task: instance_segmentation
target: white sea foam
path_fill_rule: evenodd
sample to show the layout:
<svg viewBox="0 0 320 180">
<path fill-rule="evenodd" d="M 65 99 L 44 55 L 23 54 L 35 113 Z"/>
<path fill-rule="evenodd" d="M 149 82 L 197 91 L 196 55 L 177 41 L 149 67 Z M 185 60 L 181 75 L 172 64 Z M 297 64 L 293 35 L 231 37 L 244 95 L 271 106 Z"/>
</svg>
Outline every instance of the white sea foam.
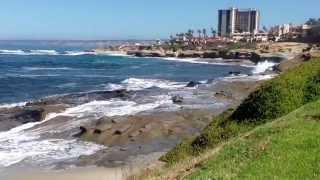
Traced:
<svg viewBox="0 0 320 180">
<path fill-rule="evenodd" d="M 71 70 L 74 68 L 64 67 L 23 67 L 23 69 L 30 71 L 47 70 Z"/>
<path fill-rule="evenodd" d="M 170 105 L 172 104 L 171 97 L 166 95 L 157 96 L 151 97 L 149 98 L 154 100 L 148 103 L 142 104 L 137 103 L 133 101 L 125 101 L 117 99 L 113 99 L 105 101 L 94 101 L 74 107 L 66 109 L 64 112 L 55 114 L 49 114 L 45 121 L 47 121 L 59 116 L 65 116 L 77 118 L 91 117 L 92 116 L 97 117 L 110 116 L 108 117 L 117 116 L 132 115 L 140 112 L 154 109 L 161 105 L 165 104 Z"/>
<path fill-rule="evenodd" d="M 269 69 L 275 66 L 277 64 L 269 61 L 265 61 L 263 62 L 258 62 L 258 63 L 255 67 L 253 71 L 253 74 L 259 74 L 263 73 Z"/>
<path fill-rule="evenodd" d="M 231 76 L 229 76 L 222 79 L 225 81 L 231 81 L 229 82 L 236 81 L 255 81 L 266 80 L 274 78 L 276 75 L 277 74 L 272 74 L 264 75 L 260 74 L 256 74 L 251 76 L 247 75 Z"/>
<path fill-rule="evenodd" d="M 202 59 L 198 58 L 179 58 L 170 57 L 166 58 L 162 58 L 160 59 L 171 61 L 177 61 L 190 63 L 199 64 L 209 64 L 209 62 L 203 61 L 199 61 Z"/>
<path fill-rule="evenodd" d="M 106 88 L 109 90 L 115 90 L 124 89 L 136 91 L 137 90 L 141 90 L 149 88 L 156 87 L 164 89 L 177 89 L 185 87 L 186 83 L 184 82 L 174 82 L 166 80 L 154 79 L 147 79 L 133 78 L 129 78 L 121 82 L 121 84 L 111 84 L 113 83 L 108 84 Z"/>
<path fill-rule="evenodd" d="M 130 78 L 125 80 L 121 83 L 126 87 L 127 90 L 139 90 L 148 88 L 155 87 L 166 89 L 175 89 L 185 87 L 185 84 L 187 83 L 175 82 L 165 80 L 153 79 L 142 79 L 134 78 Z"/>
<path fill-rule="evenodd" d="M 43 122 L 28 123 L 5 132 L 0 132 L 0 166 L 7 167 L 23 161 L 25 163 L 29 163 L 41 165 L 56 162 L 63 160 L 69 160 L 84 155 L 89 155 L 106 147 L 95 144 L 83 142 L 82 141 L 65 139 L 54 139 L 56 138 L 45 139 L 41 138 L 41 133 L 55 133 L 61 131 L 66 131 L 72 128 L 77 128 L 84 120 L 87 121 L 94 118 L 99 118 L 105 116 L 119 116 L 135 114 L 141 112 L 151 110 L 160 107 L 174 106 L 170 96 L 163 95 L 151 97 L 149 101 L 144 103 L 137 103 L 133 101 L 125 101 L 118 99 L 114 99 L 106 101 L 94 101 L 67 109 L 61 113 L 53 113 L 48 115 Z M 69 117 L 66 121 L 62 122 L 48 123 L 58 116 Z M 58 128 L 52 128 L 52 126 L 56 126 Z"/>
<path fill-rule="evenodd" d="M 123 57 L 131 57 L 131 55 L 129 55 L 121 53 L 96 53 L 99 55 L 106 55 L 110 56 Z"/>
<path fill-rule="evenodd" d="M 1 49 L 0 52 L 0 54 L 13 55 L 25 55 L 26 53 L 22 50 L 11 50 Z"/>
<path fill-rule="evenodd" d="M 25 106 L 27 103 L 28 102 L 20 102 L 18 103 L 4 104 L 0 104 L 0 109 L 3 108 L 8 108 L 6 109 L 17 107 Z"/>
<path fill-rule="evenodd" d="M 40 49 L 36 50 L 12 50 L 0 49 L 0 54 L 9 55 L 44 55 L 51 56 L 60 55 L 73 56 L 90 55 L 96 55 L 97 53 L 89 51 L 71 51 L 59 52 L 55 50 L 44 50 Z"/>
<path fill-rule="evenodd" d="M 55 50 L 30 50 L 30 52 L 25 53 L 28 55 L 59 55 L 59 53 Z"/>
<path fill-rule="evenodd" d="M 69 56 L 74 56 L 89 55 L 96 55 L 96 53 L 95 52 L 83 51 L 67 51 L 63 54 Z"/>
</svg>

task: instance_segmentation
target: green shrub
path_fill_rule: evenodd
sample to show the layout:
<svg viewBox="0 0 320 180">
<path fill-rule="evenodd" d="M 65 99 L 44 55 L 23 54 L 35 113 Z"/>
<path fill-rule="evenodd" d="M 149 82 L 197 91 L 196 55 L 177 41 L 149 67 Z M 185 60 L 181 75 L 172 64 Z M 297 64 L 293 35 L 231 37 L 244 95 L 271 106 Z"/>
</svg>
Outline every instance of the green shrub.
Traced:
<svg viewBox="0 0 320 180">
<path fill-rule="evenodd" d="M 268 120 L 277 118 L 286 114 L 309 102 L 319 99 L 320 95 L 320 60 L 315 59 L 285 73 L 266 83 L 256 91 L 251 94 L 235 111 L 229 110 L 223 113 L 219 116 L 213 119 L 211 123 L 202 131 L 201 135 L 192 140 L 184 141 L 160 159 L 171 164 L 172 164 L 188 157 L 197 155 L 202 152 L 210 148 L 213 148 L 225 141 L 242 133 L 246 132 L 260 124 L 264 123 Z"/>
<path fill-rule="evenodd" d="M 166 162 L 170 164 L 173 164 L 193 155 L 192 149 L 190 145 L 192 141 L 190 140 L 185 140 L 183 141 L 170 151 L 160 158 L 160 160 Z"/>
<path fill-rule="evenodd" d="M 232 115 L 231 118 L 241 122 L 246 121 L 258 121 L 277 118 L 282 116 L 290 112 L 311 101 L 318 99 L 320 94 L 320 76 L 320 61 L 318 60 L 311 60 L 313 61 L 307 62 L 303 65 L 291 70 L 268 82 L 256 91 L 251 94 L 239 107 Z"/>
<path fill-rule="evenodd" d="M 320 95 L 320 85 L 319 87 L 320 81 L 320 71 L 317 76 L 312 78 L 311 82 L 310 80 L 309 82 L 306 86 L 304 90 L 305 103 L 309 103 L 308 102 L 317 100 Z"/>
</svg>

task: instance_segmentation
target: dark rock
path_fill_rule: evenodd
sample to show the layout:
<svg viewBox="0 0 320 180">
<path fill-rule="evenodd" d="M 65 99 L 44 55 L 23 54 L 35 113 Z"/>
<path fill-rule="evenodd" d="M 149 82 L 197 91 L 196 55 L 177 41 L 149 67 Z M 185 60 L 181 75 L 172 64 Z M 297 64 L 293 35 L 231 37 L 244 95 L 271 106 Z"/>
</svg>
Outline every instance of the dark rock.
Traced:
<svg viewBox="0 0 320 180">
<path fill-rule="evenodd" d="M 117 97 L 121 97 L 122 98 L 130 96 L 129 95 L 128 91 L 124 89 L 120 90 L 115 91 L 117 95 Z"/>
<path fill-rule="evenodd" d="M 117 124 L 119 122 L 115 119 L 113 119 L 110 121 L 114 124 Z"/>
<path fill-rule="evenodd" d="M 238 76 L 242 73 L 239 71 L 231 71 L 230 70 L 229 75 L 233 75 Z"/>
<path fill-rule="evenodd" d="M 99 129 L 94 129 L 93 133 L 96 134 L 101 134 L 103 132 Z"/>
<path fill-rule="evenodd" d="M 232 97 L 232 94 L 229 93 L 224 91 L 219 91 L 221 92 L 216 92 L 215 95 L 216 97 L 221 98 L 228 98 Z"/>
<path fill-rule="evenodd" d="M 80 131 L 80 132 L 72 136 L 77 138 L 80 137 L 87 132 L 87 129 L 85 127 L 81 126 L 79 127 Z"/>
<path fill-rule="evenodd" d="M 183 98 L 182 96 L 177 95 L 173 97 L 172 98 L 173 103 L 182 103 L 184 99 Z"/>
<path fill-rule="evenodd" d="M 131 125 L 129 124 L 127 124 L 122 127 L 116 130 L 113 134 L 116 135 L 121 135 L 126 132 L 126 131 L 130 129 Z"/>
<path fill-rule="evenodd" d="M 44 116 L 44 109 L 40 108 L 28 108 L 30 107 L 26 108 L 21 112 L 18 113 L 14 115 L 14 119 L 19 122 L 23 124 L 31 122 L 38 122 L 42 120 Z"/>
<path fill-rule="evenodd" d="M 209 51 L 211 52 L 204 52 L 202 56 L 204 58 L 218 58 L 219 57 L 218 52 L 214 51 Z"/>
<path fill-rule="evenodd" d="M 254 62 L 255 63 L 259 62 L 260 60 L 261 62 L 261 56 L 259 54 L 255 53 L 251 53 L 251 55 L 250 60 Z"/>
<path fill-rule="evenodd" d="M 112 134 L 117 135 L 122 135 L 123 132 L 119 130 L 117 130 Z"/>
<path fill-rule="evenodd" d="M 305 54 L 303 54 L 302 57 L 304 61 L 308 61 L 312 58 L 311 54 L 307 53 Z"/>
<path fill-rule="evenodd" d="M 200 82 L 192 81 L 191 81 L 185 86 L 188 87 L 194 87 L 201 84 Z"/>
</svg>

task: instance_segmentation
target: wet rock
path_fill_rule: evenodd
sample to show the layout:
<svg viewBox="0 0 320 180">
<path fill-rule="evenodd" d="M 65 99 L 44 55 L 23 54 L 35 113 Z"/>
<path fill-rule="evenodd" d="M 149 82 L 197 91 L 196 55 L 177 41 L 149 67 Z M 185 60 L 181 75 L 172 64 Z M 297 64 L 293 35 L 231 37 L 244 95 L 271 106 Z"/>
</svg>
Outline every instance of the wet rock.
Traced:
<svg viewBox="0 0 320 180">
<path fill-rule="evenodd" d="M 42 120 L 44 116 L 44 110 L 45 109 L 39 108 L 27 107 L 29 108 L 25 108 L 22 112 L 18 112 L 18 113 L 14 115 L 14 119 L 19 122 L 23 124 L 31 122 L 38 122 Z"/>
<path fill-rule="evenodd" d="M 186 87 L 194 87 L 201 84 L 200 82 L 192 81 L 190 81 L 187 85 Z"/>
<path fill-rule="evenodd" d="M 124 98 L 125 97 L 129 97 L 129 92 L 127 90 L 123 89 L 122 90 L 118 90 L 116 91 L 117 97 Z"/>
<path fill-rule="evenodd" d="M 215 95 L 215 97 L 222 98 L 228 98 L 232 97 L 232 94 L 228 93 L 224 91 L 219 91 L 221 92 L 216 92 Z"/>
<path fill-rule="evenodd" d="M 218 52 L 214 51 L 209 51 L 211 52 L 204 52 L 203 54 L 203 58 L 218 58 L 219 56 L 218 57 Z"/>
<path fill-rule="evenodd" d="M 305 54 L 303 54 L 302 57 L 304 61 L 308 61 L 312 58 L 311 54 L 307 53 Z"/>
<path fill-rule="evenodd" d="M 130 129 L 131 125 L 127 124 L 128 125 L 125 125 L 122 127 L 116 130 L 115 130 L 113 134 L 116 135 L 121 135 L 125 133 L 126 131 Z"/>
<path fill-rule="evenodd" d="M 81 126 L 79 127 L 80 131 L 80 132 L 72 136 L 77 138 L 80 137 L 87 132 L 87 129 L 85 127 Z"/>
<path fill-rule="evenodd" d="M 173 103 L 180 104 L 178 103 L 183 103 L 184 98 L 181 96 L 178 95 L 173 97 L 172 98 Z"/>
<path fill-rule="evenodd" d="M 230 70 L 229 75 L 233 75 L 238 76 L 242 73 L 239 71 L 231 71 Z"/>
<path fill-rule="evenodd" d="M 98 135 L 102 133 L 103 132 L 99 129 L 94 129 L 93 133 L 95 134 L 99 134 Z"/>
</svg>

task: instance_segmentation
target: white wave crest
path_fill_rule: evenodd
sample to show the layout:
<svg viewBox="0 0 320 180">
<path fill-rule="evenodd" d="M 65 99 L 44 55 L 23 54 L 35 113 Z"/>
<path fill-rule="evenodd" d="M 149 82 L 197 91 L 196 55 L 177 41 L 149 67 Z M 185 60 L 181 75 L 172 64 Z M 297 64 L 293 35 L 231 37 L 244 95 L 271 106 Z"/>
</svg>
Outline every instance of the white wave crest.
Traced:
<svg viewBox="0 0 320 180">
<path fill-rule="evenodd" d="M 145 79 L 133 78 L 129 78 L 121 82 L 121 84 L 117 84 L 109 83 L 106 87 L 106 89 L 111 91 L 123 89 L 135 91 L 140 90 L 156 87 L 164 89 L 177 89 L 182 88 L 186 86 L 186 83 L 184 82 L 175 82 L 166 80 L 154 79 Z"/>
<path fill-rule="evenodd" d="M 64 55 L 70 56 L 74 56 L 89 55 L 96 55 L 96 53 L 95 52 L 85 51 L 66 51 Z"/>
<path fill-rule="evenodd" d="M 22 50 L 11 50 L 1 49 L 0 52 L 0 54 L 9 55 L 25 55 L 26 53 Z"/>
<path fill-rule="evenodd" d="M 55 50 L 30 50 L 30 52 L 26 54 L 31 55 L 59 55 L 59 53 Z"/>
<path fill-rule="evenodd" d="M 166 104 L 170 105 L 171 103 L 172 105 L 171 97 L 166 95 L 165 96 L 160 96 L 150 97 L 154 99 L 154 101 L 149 103 L 143 104 L 139 104 L 135 102 L 131 101 L 125 101 L 117 99 L 113 99 L 106 101 L 94 101 L 74 107 L 66 109 L 64 112 L 56 114 L 49 114 L 45 121 L 47 121 L 54 118 L 58 116 L 65 116 L 78 118 L 82 118 L 90 116 L 98 117 L 109 116 L 109 117 L 116 116 L 132 115 L 143 111 L 146 111 L 154 109 L 161 105 Z"/>
<path fill-rule="evenodd" d="M 45 70 L 72 70 L 72 68 L 66 67 L 23 67 L 23 69 L 30 71 Z"/>
<path fill-rule="evenodd" d="M 258 62 L 258 64 L 257 64 L 252 72 L 254 74 L 259 74 L 263 73 L 276 65 L 277 64 L 269 61 L 265 61 L 263 62 Z"/>
<path fill-rule="evenodd" d="M 196 64 L 210 64 L 209 62 L 203 61 L 198 61 L 202 59 L 198 58 L 179 58 L 169 57 L 167 58 L 162 58 L 160 59 L 171 61 L 175 61 L 184 62 Z"/>
<path fill-rule="evenodd" d="M 154 109 L 160 107 L 166 107 L 173 106 L 173 104 L 170 96 L 164 95 L 151 97 L 150 101 L 141 104 L 131 101 L 125 101 L 117 99 L 114 99 L 106 101 L 94 101 L 67 109 L 61 113 L 53 113 L 46 116 L 45 121 L 25 124 L 10 130 L 10 131 L 0 133 L 0 167 L 7 167 L 23 161 L 25 163 L 30 163 L 40 165 L 46 165 L 52 163 L 76 158 L 82 155 L 90 155 L 106 147 L 99 145 L 76 140 L 48 138 L 44 139 L 41 137 L 42 133 L 55 133 L 60 131 L 64 132 L 73 128 L 77 128 L 82 122 L 94 119 L 98 119 L 104 116 L 118 116 L 129 115 Z M 68 117 L 66 121 L 50 123 L 50 121 L 59 116 Z"/>
<path fill-rule="evenodd" d="M 178 82 L 174 82 L 165 80 L 155 79 L 144 79 L 134 78 L 130 78 L 125 80 L 120 83 L 128 90 L 140 90 L 149 88 L 154 87 L 156 87 L 164 89 L 174 89 L 181 88 L 185 87 L 186 83 Z"/>
<path fill-rule="evenodd" d="M 28 102 L 21 102 L 19 103 L 4 104 L 0 104 L 0 109 L 2 108 L 11 109 L 9 108 L 20 107 L 25 106 L 27 103 Z"/>
</svg>

